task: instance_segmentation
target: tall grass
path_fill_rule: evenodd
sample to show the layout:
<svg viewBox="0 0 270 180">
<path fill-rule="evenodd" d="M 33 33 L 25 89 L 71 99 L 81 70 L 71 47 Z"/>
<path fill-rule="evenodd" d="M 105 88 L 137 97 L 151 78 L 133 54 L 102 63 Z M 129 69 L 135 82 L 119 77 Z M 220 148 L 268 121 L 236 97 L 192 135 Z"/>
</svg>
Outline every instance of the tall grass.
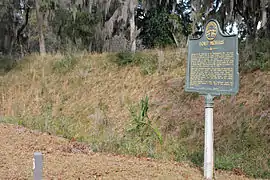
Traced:
<svg viewBox="0 0 270 180">
<path fill-rule="evenodd" d="M 204 100 L 197 94 L 184 93 L 185 62 L 186 52 L 181 53 L 177 50 L 166 50 L 162 52 L 155 50 L 147 52 L 142 52 L 135 54 L 128 54 L 127 57 L 132 57 L 132 61 L 125 64 L 115 63 L 120 54 L 76 54 L 72 56 L 64 56 L 60 55 L 40 57 L 33 55 L 26 61 L 21 61 L 16 68 L 1 77 L 1 122 L 12 123 L 89 143 L 94 151 L 104 151 L 180 161 L 191 162 L 199 167 L 203 166 Z M 252 177 L 270 178 L 270 147 L 269 131 L 270 127 L 269 73 L 257 71 L 251 74 L 246 74 L 241 77 L 240 93 L 235 97 L 221 96 L 215 100 L 214 128 L 215 132 L 215 167 L 218 169 L 240 171 Z"/>
</svg>

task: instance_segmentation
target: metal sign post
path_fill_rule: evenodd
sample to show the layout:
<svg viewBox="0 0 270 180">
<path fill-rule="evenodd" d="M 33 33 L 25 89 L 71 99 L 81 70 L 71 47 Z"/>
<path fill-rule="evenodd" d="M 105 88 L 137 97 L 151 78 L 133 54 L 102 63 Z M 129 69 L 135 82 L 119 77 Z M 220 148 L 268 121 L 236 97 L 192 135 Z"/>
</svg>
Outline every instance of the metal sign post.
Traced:
<svg viewBox="0 0 270 180">
<path fill-rule="evenodd" d="M 209 94 L 205 96 L 205 137 L 204 158 L 204 176 L 206 179 L 207 180 L 212 180 L 213 176 L 214 162 L 213 140 L 214 140 L 213 133 L 213 105 L 214 103 L 213 98 L 215 98 L 211 95 Z"/>
<path fill-rule="evenodd" d="M 239 87 L 238 56 L 238 40 L 237 35 L 225 35 L 221 32 L 220 27 L 217 21 L 212 19 L 207 22 L 205 26 L 205 31 L 200 38 L 189 38 L 188 45 L 188 53 L 186 77 L 186 82 L 185 91 L 190 92 L 196 92 L 205 97 L 205 136 L 204 140 L 205 145 L 204 152 L 204 178 L 207 180 L 213 180 L 214 160 L 214 155 L 213 144 L 214 140 L 213 131 L 213 112 L 214 96 L 218 96 L 224 94 L 228 95 L 237 94 Z"/>
</svg>

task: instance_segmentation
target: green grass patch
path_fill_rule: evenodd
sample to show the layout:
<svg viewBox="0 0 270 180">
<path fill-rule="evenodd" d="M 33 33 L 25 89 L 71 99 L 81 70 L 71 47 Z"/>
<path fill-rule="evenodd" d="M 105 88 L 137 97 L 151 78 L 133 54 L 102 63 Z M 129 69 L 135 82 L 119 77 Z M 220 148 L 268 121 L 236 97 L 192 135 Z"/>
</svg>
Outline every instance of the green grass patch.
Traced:
<svg viewBox="0 0 270 180">
<path fill-rule="evenodd" d="M 269 40 L 258 38 L 256 41 L 256 42 L 251 43 L 250 47 L 247 49 L 245 49 L 246 47 L 245 43 L 240 43 L 240 51 L 239 49 L 240 55 L 239 59 L 240 65 L 240 70 L 244 72 L 251 72 L 255 70 L 268 71 L 270 71 L 270 49 L 269 51 L 270 44 L 270 40 Z"/>
<path fill-rule="evenodd" d="M 146 75 L 152 74 L 156 72 L 158 65 L 158 60 L 157 55 L 148 53 L 140 52 L 133 53 L 129 52 L 119 52 L 114 55 L 110 55 L 109 59 L 113 62 L 117 64 L 118 66 L 135 65 L 140 67 L 142 73 Z"/>
<path fill-rule="evenodd" d="M 53 67 L 52 65 L 53 72 L 59 73 L 61 74 L 65 74 L 70 71 L 74 68 L 78 61 L 73 55 L 66 55 L 61 59 L 57 60 L 54 62 L 53 63 Z"/>
</svg>

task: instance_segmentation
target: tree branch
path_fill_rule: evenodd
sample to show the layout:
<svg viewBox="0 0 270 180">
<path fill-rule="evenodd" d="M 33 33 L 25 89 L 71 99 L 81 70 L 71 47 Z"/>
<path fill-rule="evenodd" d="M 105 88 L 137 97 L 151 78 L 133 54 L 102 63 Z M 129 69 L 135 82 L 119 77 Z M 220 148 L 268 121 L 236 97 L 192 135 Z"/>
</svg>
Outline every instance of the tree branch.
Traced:
<svg viewBox="0 0 270 180">
<path fill-rule="evenodd" d="M 26 9 L 25 21 L 23 25 L 18 29 L 17 34 L 17 40 L 19 43 L 19 38 L 22 32 L 26 27 L 28 23 L 29 17 L 30 8 L 29 5 Z"/>
</svg>

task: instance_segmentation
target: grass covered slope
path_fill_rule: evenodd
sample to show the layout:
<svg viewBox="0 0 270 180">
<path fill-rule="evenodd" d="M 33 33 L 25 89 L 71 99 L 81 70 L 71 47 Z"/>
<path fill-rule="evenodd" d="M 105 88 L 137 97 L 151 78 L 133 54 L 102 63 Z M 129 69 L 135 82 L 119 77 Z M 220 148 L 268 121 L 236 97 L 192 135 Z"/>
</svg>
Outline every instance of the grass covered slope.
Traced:
<svg viewBox="0 0 270 180">
<path fill-rule="evenodd" d="M 79 54 L 72 56 L 59 55 L 42 57 L 33 55 L 20 62 L 16 68 L 1 77 L 1 112 L 3 122 L 13 123 L 59 135 L 72 139 L 88 142 L 94 151 L 105 151 L 181 161 L 190 161 L 201 167 L 203 162 L 204 116 L 204 99 L 196 94 L 184 92 L 185 74 L 185 53 L 178 50 L 167 50 L 163 52 L 153 50 L 132 55 L 128 53 L 112 54 Z M 244 174 L 255 177 L 270 178 L 270 73 L 257 71 L 255 72 L 241 75 L 240 84 L 240 91 L 235 97 L 223 96 L 216 98 L 214 112 L 215 150 L 215 169 L 232 170 L 237 173 Z"/>
</svg>

